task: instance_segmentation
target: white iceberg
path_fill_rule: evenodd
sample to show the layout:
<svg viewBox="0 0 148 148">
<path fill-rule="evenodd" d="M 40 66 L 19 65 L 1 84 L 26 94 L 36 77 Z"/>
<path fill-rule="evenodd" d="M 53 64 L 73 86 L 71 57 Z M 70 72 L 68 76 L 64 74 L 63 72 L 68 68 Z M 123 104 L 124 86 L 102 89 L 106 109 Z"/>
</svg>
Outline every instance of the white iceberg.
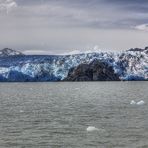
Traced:
<svg viewBox="0 0 148 148">
<path fill-rule="evenodd" d="M 88 126 L 90 127 L 87 127 L 86 131 L 89 132 L 98 131 L 99 129 L 93 126 Z"/>
<path fill-rule="evenodd" d="M 131 105 L 135 105 L 136 103 L 133 99 L 130 103 Z"/>
<path fill-rule="evenodd" d="M 146 103 L 142 100 L 137 102 L 133 100 L 129 103 L 132 105 L 144 105 Z"/>
<path fill-rule="evenodd" d="M 146 103 L 142 100 L 136 103 L 138 105 L 144 105 Z"/>
</svg>

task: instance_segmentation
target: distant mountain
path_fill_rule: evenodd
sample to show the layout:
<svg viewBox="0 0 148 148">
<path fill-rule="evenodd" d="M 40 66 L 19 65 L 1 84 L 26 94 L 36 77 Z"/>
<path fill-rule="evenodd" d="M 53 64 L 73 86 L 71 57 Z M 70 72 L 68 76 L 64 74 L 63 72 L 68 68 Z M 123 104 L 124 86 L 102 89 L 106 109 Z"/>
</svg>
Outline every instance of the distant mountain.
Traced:
<svg viewBox="0 0 148 148">
<path fill-rule="evenodd" d="M 21 52 L 13 50 L 8 48 L 3 48 L 5 49 L 0 50 L 0 57 L 4 57 L 13 56 L 17 56 L 15 55 L 19 56 L 17 55 L 23 55 Z"/>
<path fill-rule="evenodd" d="M 147 51 L 148 53 L 148 47 L 143 48 L 145 49 L 137 48 L 132 48 L 127 51 L 138 51 L 142 52 L 143 51 Z"/>
<path fill-rule="evenodd" d="M 0 81 L 16 82 L 17 81 L 21 82 L 42 81 L 111 81 L 118 80 L 122 81 L 143 80 L 148 80 L 148 46 L 144 49 L 136 48 L 121 52 L 90 52 L 77 54 L 65 55 L 23 55 L 22 53 L 9 49 L 5 49 L 1 50 L 0 63 Z"/>
</svg>

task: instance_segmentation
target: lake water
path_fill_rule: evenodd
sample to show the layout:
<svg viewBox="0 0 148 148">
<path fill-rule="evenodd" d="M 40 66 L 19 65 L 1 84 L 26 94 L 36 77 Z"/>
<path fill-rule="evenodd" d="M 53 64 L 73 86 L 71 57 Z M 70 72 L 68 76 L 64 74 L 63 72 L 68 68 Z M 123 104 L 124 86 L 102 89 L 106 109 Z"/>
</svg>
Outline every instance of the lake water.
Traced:
<svg viewBox="0 0 148 148">
<path fill-rule="evenodd" d="M 0 148 L 148 148 L 148 82 L 85 82 L 71 83 L 61 82 L 59 83 L 0 83 Z M 144 99 L 145 103 L 144 105 L 130 105 L 131 100 L 139 101 Z M 90 132 L 85 130 L 90 126 L 95 126 L 98 130 Z"/>
</svg>

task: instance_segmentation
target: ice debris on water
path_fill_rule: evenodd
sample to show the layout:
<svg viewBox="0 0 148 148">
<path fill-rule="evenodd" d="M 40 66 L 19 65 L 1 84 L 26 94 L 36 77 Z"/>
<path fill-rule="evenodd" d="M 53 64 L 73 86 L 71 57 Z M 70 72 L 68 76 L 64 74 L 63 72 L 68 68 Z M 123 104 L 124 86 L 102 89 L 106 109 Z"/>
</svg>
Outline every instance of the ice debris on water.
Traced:
<svg viewBox="0 0 148 148">
<path fill-rule="evenodd" d="M 129 103 L 132 105 L 144 105 L 146 103 L 142 100 L 137 102 L 133 100 Z"/>
<path fill-rule="evenodd" d="M 86 130 L 88 132 L 98 131 L 99 129 L 93 126 L 88 126 Z"/>
<path fill-rule="evenodd" d="M 98 132 L 102 134 L 106 132 L 107 131 L 103 128 L 97 128 L 93 126 L 88 126 L 86 129 L 87 132 Z"/>
<path fill-rule="evenodd" d="M 131 105 L 135 105 L 136 103 L 133 99 L 130 103 Z"/>
<path fill-rule="evenodd" d="M 142 100 L 138 102 L 137 101 L 137 105 L 144 105 L 146 103 Z"/>
<path fill-rule="evenodd" d="M 20 110 L 20 113 L 23 113 L 24 111 L 25 110 Z"/>
</svg>

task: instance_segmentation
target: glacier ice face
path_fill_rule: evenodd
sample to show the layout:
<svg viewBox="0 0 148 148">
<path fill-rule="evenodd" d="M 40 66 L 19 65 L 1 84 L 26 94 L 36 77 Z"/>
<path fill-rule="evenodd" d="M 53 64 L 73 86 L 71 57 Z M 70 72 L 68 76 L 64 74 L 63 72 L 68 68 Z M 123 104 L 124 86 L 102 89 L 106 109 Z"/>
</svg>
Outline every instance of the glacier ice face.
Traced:
<svg viewBox="0 0 148 148">
<path fill-rule="evenodd" d="M 119 75 L 121 80 L 148 80 L 148 50 L 135 51 L 129 50 L 130 51 L 119 52 L 121 53 L 109 52 L 86 53 L 67 55 L 59 55 L 40 56 L 42 55 L 36 56 L 26 55 L 18 56 L 0 57 L 0 81 L 58 81 L 62 80 L 67 77 L 68 73 L 70 69 L 79 65 L 83 63 L 89 64 L 91 62 L 96 59 L 102 60 L 106 62 L 112 66 L 115 72 Z"/>
</svg>

